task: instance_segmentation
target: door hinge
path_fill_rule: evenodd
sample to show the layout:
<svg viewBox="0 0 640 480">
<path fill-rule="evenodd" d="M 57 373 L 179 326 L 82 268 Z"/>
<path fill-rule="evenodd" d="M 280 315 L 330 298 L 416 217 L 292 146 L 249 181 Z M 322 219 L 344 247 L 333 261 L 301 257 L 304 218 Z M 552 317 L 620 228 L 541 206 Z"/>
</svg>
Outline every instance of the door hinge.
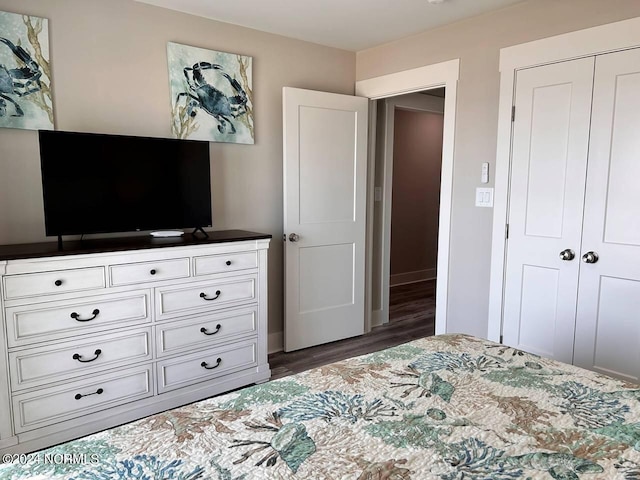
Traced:
<svg viewBox="0 0 640 480">
<path fill-rule="evenodd" d="M 503 335 L 500 335 L 500 344 L 503 344 Z"/>
<path fill-rule="evenodd" d="M 509 239 L 509 225 L 507 222 L 505 230 L 505 238 L 508 239 Z"/>
<path fill-rule="evenodd" d="M 516 111 L 516 107 L 514 104 L 512 107 L 512 110 L 511 119 L 513 123 L 515 120 Z"/>
</svg>

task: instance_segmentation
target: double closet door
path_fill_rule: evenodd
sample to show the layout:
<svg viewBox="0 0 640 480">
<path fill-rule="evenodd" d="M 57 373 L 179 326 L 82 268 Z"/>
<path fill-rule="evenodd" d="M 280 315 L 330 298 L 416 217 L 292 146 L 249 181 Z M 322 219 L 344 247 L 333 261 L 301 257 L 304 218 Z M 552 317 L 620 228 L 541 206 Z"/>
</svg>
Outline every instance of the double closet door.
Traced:
<svg viewBox="0 0 640 480">
<path fill-rule="evenodd" d="M 640 48 L 570 61 L 519 71 L 516 79 L 507 252 L 503 320 L 503 343 L 520 349 L 631 381 L 640 381 Z"/>
</svg>

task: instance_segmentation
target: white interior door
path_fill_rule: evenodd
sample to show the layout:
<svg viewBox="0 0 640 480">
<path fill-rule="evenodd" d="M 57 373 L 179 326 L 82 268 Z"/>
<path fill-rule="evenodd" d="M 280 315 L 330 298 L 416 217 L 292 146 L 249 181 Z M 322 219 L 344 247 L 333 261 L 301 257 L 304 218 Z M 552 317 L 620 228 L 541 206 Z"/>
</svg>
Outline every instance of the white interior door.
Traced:
<svg viewBox="0 0 640 480">
<path fill-rule="evenodd" d="M 503 342 L 508 345 L 543 356 L 572 363 L 584 196 L 594 65 L 594 57 L 524 70 L 517 73 L 515 100 L 516 114 L 513 132 L 511 181 L 503 322 Z"/>
<path fill-rule="evenodd" d="M 283 88 L 284 135 L 284 213 L 285 251 L 285 352 L 364 334 L 365 239 L 368 99 L 364 98 L 291 88 Z"/>
<path fill-rule="evenodd" d="M 640 50 L 630 50 L 597 57 L 594 90 L 593 111 L 588 170 L 582 254 L 594 253 L 598 255 L 597 263 L 582 263 L 580 276 L 575 354 L 575 363 L 583 367 L 636 382 L 640 379 L 640 263 Z M 595 261 L 595 256 L 584 260 Z"/>
</svg>

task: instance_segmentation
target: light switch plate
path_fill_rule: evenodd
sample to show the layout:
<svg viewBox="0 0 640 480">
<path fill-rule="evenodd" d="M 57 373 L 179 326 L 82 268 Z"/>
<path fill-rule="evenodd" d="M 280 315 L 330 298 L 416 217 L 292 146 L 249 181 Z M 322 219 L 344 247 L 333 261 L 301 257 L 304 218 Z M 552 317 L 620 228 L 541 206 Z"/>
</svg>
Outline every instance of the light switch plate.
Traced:
<svg viewBox="0 0 640 480">
<path fill-rule="evenodd" d="M 476 188 L 476 207 L 483 207 L 492 208 L 493 206 L 494 188 Z"/>
<path fill-rule="evenodd" d="M 375 202 L 379 202 L 382 201 L 382 188 L 380 187 L 375 187 L 374 190 L 374 200 Z"/>
</svg>

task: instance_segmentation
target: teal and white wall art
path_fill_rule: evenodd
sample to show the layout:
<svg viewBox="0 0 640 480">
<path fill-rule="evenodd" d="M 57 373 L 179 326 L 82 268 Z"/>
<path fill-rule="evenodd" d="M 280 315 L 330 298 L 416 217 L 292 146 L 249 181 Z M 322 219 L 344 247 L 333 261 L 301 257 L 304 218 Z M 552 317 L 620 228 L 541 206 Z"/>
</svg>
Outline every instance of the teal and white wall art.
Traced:
<svg viewBox="0 0 640 480">
<path fill-rule="evenodd" d="M 252 57 L 209 50 L 170 42 L 167 49 L 172 113 L 172 134 L 177 138 L 248 144 L 254 144 L 253 92 L 252 87 Z"/>
<path fill-rule="evenodd" d="M 43 18 L 0 11 L 0 127 L 26 129 L 54 129 L 54 119 L 49 51 L 48 20 Z"/>
</svg>

